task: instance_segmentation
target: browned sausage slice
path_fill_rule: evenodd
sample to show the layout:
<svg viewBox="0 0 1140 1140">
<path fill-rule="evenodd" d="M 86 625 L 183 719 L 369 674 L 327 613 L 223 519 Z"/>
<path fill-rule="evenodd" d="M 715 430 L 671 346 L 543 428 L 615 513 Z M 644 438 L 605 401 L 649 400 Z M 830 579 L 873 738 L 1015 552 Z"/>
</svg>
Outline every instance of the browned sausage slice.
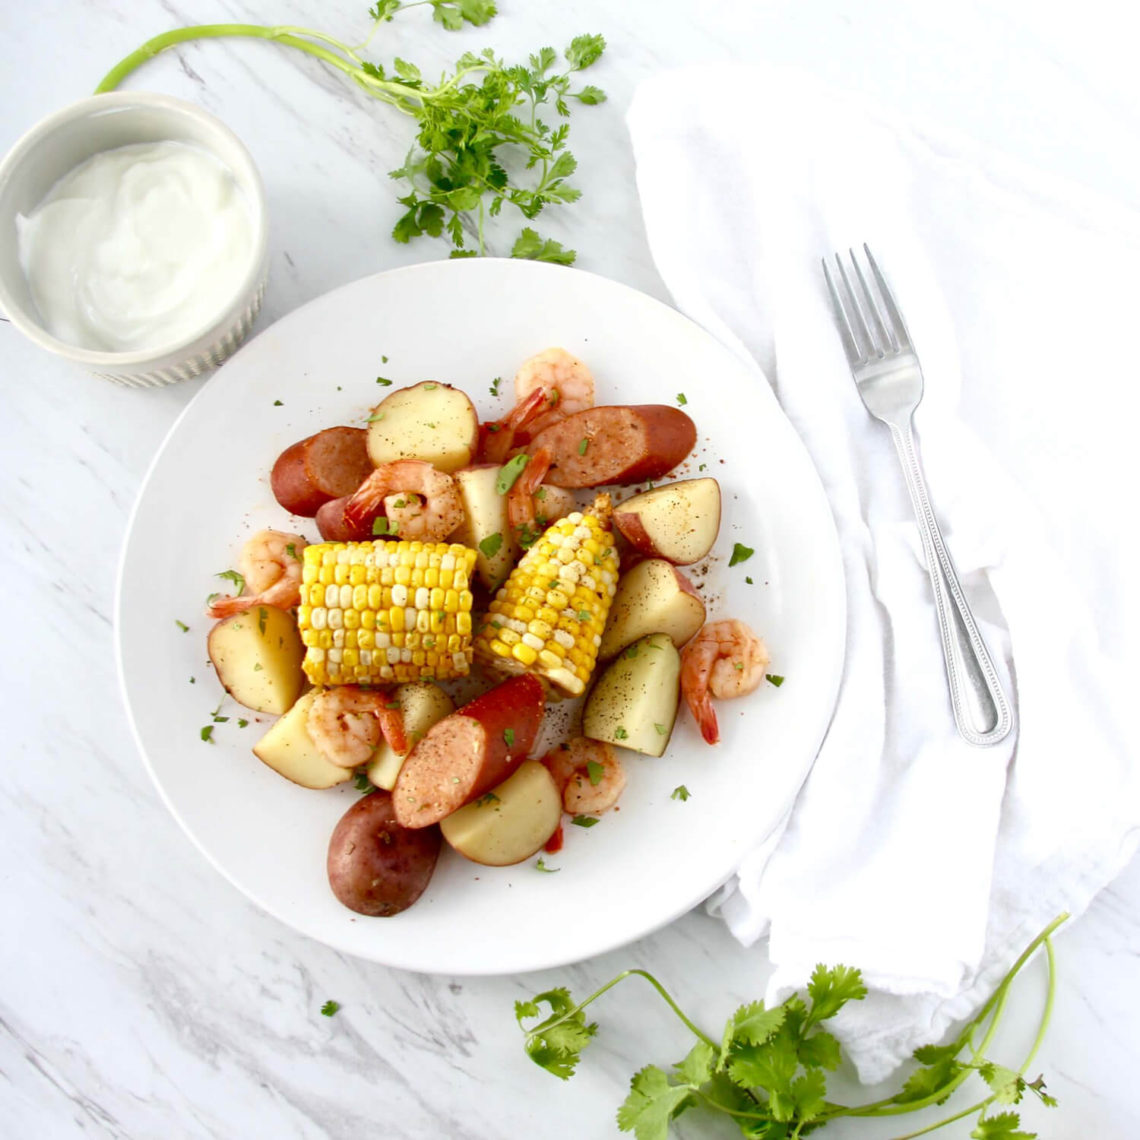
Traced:
<svg viewBox="0 0 1140 1140">
<path fill-rule="evenodd" d="M 396 818 L 404 827 L 419 828 L 435 824 L 465 804 L 471 802 L 507 778 L 531 749 L 537 736 L 545 708 L 545 691 L 541 681 L 529 673 L 508 679 L 435 724 L 405 759 L 392 794 Z"/>
<path fill-rule="evenodd" d="M 388 917 L 407 909 L 420 897 L 431 879 L 442 844 L 439 828 L 406 829 L 397 822 L 389 792 L 377 791 L 357 801 L 339 821 L 331 836 L 327 859 L 327 870 L 330 887 L 339 901 L 356 912 L 370 916 Z"/>
<path fill-rule="evenodd" d="M 339 426 L 325 429 L 290 446 L 277 459 L 271 473 L 271 486 L 278 503 L 290 513 L 305 517 L 314 517 L 321 506 L 330 500 L 353 493 L 374 468 L 367 454 L 366 429 Z"/>
<path fill-rule="evenodd" d="M 696 442 L 696 427 L 690 417 L 680 409 L 664 405 L 639 405 L 635 406 L 598 406 L 572 415 L 539 433 L 527 448 L 532 456 L 541 446 L 549 448 L 554 458 L 546 482 L 566 488 L 582 488 L 614 484 L 625 485 L 659 478 L 669 472 L 689 454 Z"/>
</svg>

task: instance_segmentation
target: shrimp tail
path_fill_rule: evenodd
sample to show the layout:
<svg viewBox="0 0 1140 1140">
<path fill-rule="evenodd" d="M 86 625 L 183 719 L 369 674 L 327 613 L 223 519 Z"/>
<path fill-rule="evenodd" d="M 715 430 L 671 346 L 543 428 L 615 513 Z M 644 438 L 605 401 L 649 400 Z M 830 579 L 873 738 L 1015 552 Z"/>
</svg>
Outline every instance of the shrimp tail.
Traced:
<svg viewBox="0 0 1140 1140">
<path fill-rule="evenodd" d="M 398 709 L 380 707 L 376 714 L 382 734 L 392 750 L 399 755 L 407 754 L 409 744 L 405 730 L 401 713 Z"/>
<path fill-rule="evenodd" d="M 232 596 L 227 595 L 214 598 L 207 607 L 206 612 L 207 617 L 220 619 L 229 617 L 246 611 L 256 603 L 257 599 L 254 595 Z"/>
<path fill-rule="evenodd" d="M 684 694 L 689 709 L 697 723 L 703 739 L 707 744 L 714 745 L 719 742 L 719 726 L 715 710 L 707 691 L 700 695 Z"/>
<path fill-rule="evenodd" d="M 387 482 L 378 467 L 348 499 L 344 506 L 343 515 L 346 524 L 354 528 L 360 528 L 371 524 L 383 504 L 383 500 L 389 489 Z"/>
<path fill-rule="evenodd" d="M 533 391 L 516 405 L 507 416 L 500 420 L 485 425 L 486 433 L 483 437 L 483 447 L 482 458 L 485 462 L 504 462 L 515 444 L 516 433 L 539 416 L 548 405 L 550 397 L 547 391 L 540 387 Z"/>
</svg>

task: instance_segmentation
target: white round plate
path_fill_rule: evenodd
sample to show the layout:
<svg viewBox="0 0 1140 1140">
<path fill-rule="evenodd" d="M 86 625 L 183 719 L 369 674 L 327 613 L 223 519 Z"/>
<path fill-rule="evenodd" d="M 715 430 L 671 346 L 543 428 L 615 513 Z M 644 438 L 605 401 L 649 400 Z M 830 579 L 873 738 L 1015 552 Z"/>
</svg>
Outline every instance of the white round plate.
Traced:
<svg viewBox="0 0 1140 1140">
<path fill-rule="evenodd" d="M 664 925 L 710 895 L 782 820 L 813 762 L 833 710 L 844 649 L 844 595 L 837 537 L 818 475 L 762 376 L 675 310 L 626 286 L 584 272 L 526 261 L 473 259 L 430 263 L 381 273 L 331 292 L 285 317 L 244 347 L 205 385 L 172 428 L 144 481 L 124 546 L 115 612 L 119 669 L 131 721 L 145 761 L 169 809 L 211 862 L 246 895 L 283 922 L 337 949 L 399 968 L 442 974 L 505 974 L 566 964 L 623 945 Z M 429 889 L 413 907 L 392 918 L 365 918 L 346 909 L 330 893 L 324 867 L 334 823 L 360 795 L 350 784 L 322 792 L 296 787 L 257 760 L 250 748 L 273 719 L 249 712 L 225 696 L 207 660 L 205 596 L 228 587 L 214 575 L 233 565 L 247 535 L 266 525 L 319 538 L 311 521 L 292 518 L 275 503 L 267 480 L 273 461 L 287 445 L 328 425 L 363 424 L 373 405 L 393 387 L 433 378 L 462 388 L 485 419 L 502 415 L 512 403 L 513 373 L 526 356 L 558 344 L 584 359 L 596 377 L 598 403 L 684 403 L 699 429 L 697 449 L 676 475 L 714 474 L 722 488 L 725 511 L 712 556 L 693 572 L 711 617 L 741 617 L 768 640 L 773 672 L 787 681 L 718 707 L 723 742 L 707 747 L 683 707 L 667 754 L 658 760 L 624 753 L 629 782 L 619 808 L 588 829 L 567 825 L 561 852 L 516 867 L 480 867 L 445 849 Z M 755 549 L 748 561 L 728 566 L 735 542 Z M 201 740 L 201 728 L 213 724 L 212 741 Z M 671 795 L 683 784 L 688 800 Z M 500 396 L 489 389 L 502 376 Z"/>
</svg>

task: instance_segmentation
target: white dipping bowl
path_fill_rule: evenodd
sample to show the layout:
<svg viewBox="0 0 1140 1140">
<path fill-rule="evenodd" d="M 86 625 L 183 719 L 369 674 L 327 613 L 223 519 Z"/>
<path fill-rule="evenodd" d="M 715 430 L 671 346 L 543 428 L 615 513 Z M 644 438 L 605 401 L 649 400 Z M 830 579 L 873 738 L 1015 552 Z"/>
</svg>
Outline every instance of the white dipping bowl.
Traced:
<svg viewBox="0 0 1140 1140">
<path fill-rule="evenodd" d="M 245 146 L 221 121 L 192 104 L 164 95 L 142 92 L 112 92 L 84 98 L 47 117 L 22 137 L 0 164 L 0 311 L 30 340 L 58 356 L 82 366 L 95 375 L 126 386 L 154 387 L 189 378 L 222 364 L 248 334 L 262 302 L 268 265 L 267 214 L 263 182 Z M 98 351 L 69 344 L 48 332 L 33 300 L 20 262 L 16 218 L 33 212 L 60 178 L 97 153 L 126 145 L 167 141 L 190 143 L 210 153 L 228 168 L 250 207 L 254 254 L 248 271 L 234 294 L 211 322 L 174 343 L 123 352 Z"/>
</svg>

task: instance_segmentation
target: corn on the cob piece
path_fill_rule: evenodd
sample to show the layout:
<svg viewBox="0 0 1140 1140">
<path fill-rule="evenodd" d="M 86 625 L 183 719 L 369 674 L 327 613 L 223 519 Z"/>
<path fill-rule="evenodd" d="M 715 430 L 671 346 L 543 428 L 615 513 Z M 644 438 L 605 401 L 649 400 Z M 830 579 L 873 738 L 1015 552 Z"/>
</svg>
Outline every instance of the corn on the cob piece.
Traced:
<svg viewBox="0 0 1140 1140">
<path fill-rule="evenodd" d="M 577 696 L 583 692 L 592 673 L 618 577 L 618 558 L 608 525 L 612 507 L 608 494 L 601 494 L 586 513 L 575 511 L 548 528 L 520 561 L 494 599 L 476 638 L 475 651 L 480 662 L 500 672 L 534 672 L 562 695 Z"/>
<path fill-rule="evenodd" d="M 439 680 L 468 675 L 473 657 L 470 581 L 476 558 L 475 551 L 462 545 L 413 541 L 367 541 L 316 544 L 305 547 L 298 624 L 306 651 L 302 667 L 311 682 L 318 685 L 390 683 L 432 678 Z"/>
</svg>

